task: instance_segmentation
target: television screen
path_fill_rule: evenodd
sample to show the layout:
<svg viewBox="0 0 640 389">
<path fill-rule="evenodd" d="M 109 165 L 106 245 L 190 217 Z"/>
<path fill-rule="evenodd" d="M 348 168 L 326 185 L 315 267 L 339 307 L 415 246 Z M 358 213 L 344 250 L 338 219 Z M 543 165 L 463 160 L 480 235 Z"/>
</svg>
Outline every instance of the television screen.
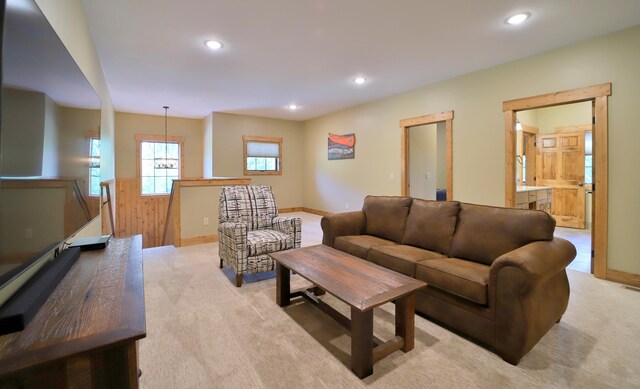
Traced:
<svg viewBox="0 0 640 389">
<path fill-rule="evenodd" d="M 6 0 L 2 46 L 2 88 L 0 122 L 0 306 L 7 300 L 27 273 L 31 272 L 53 256 L 54 251 L 66 240 L 94 218 L 99 212 L 100 178 L 100 100 L 70 54 L 33 0 Z"/>
</svg>

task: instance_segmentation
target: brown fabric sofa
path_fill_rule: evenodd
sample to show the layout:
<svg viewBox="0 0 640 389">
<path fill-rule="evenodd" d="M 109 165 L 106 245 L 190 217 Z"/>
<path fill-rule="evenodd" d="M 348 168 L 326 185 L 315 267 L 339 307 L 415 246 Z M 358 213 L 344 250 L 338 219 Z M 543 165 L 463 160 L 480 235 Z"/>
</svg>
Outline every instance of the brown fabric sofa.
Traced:
<svg viewBox="0 0 640 389">
<path fill-rule="evenodd" d="M 428 286 L 417 293 L 415 310 L 490 347 L 507 362 L 515 365 L 561 317 L 567 308 L 569 293 L 569 286 L 565 268 L 577 254 L 575 248 L 570 242 L 553 236 L 556 221 L 545 212 L 539 211 L 494 207 L 455 202 L 428 201 L 406 197 L 366 196 L 362 211 L 334 214 L 321 218 L 324 244 L 426 282 Z"/>
</svg>

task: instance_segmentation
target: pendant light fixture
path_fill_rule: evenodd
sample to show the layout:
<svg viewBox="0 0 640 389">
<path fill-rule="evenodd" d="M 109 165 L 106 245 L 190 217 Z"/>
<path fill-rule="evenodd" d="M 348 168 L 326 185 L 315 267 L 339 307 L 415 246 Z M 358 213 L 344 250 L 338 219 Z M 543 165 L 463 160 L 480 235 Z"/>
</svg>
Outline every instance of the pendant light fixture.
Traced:
<svg viewBox="0 0 640 389">
<path fill-rule="evenodd" d="M 520 119 L 516 119 L 516 122 L 515 127 L 516 131 L 522 131 L 523 129 L 523 127 L 520 121 L 518 120 Z"/>
<path fill-rule="evenodd" d="M 178 165 L 178 161 L 177 158 L 169 158 L 168 153 L 168 141 L 167 118 L 169 106 L 162 106 L 165 110 L 165 139 L 164 143 L 165 149 L 164 157 L 160 158 L 154 158 L 154 169 L 176 169 Z"/>
</svg>

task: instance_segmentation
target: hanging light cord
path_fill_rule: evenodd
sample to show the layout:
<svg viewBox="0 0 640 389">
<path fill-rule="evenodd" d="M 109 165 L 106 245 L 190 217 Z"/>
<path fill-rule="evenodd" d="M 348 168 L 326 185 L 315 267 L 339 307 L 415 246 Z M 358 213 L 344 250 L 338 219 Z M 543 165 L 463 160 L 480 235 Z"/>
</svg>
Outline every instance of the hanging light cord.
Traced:
<svg viewBox="0 0 640 389">
<path fill-rule="evenodd" d="M 167 114 L 169 107 L 167 106 L 163 106 L 163 107 L 165 110 L 165 168 L 169 169 L 168 163 L 169 159 L 168 158 L 168 144 L 167 125 Z"/>
</svg>

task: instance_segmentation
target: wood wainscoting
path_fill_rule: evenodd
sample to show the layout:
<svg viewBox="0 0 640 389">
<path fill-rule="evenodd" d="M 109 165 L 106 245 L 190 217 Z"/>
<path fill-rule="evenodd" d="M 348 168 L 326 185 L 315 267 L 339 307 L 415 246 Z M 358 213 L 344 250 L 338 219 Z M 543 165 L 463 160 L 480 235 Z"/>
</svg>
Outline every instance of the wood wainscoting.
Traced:
<svg viewBox="0 0 640 389">
<path fill-rule="evenodd" d="M 143 248 L 162 246 L 162 243 L 169 201 L 169 195 L 142 196 L 140 188 L 140 178 L 116 178 L 116 236 L 123 237 L 142 234 Z"/>
</svg>

